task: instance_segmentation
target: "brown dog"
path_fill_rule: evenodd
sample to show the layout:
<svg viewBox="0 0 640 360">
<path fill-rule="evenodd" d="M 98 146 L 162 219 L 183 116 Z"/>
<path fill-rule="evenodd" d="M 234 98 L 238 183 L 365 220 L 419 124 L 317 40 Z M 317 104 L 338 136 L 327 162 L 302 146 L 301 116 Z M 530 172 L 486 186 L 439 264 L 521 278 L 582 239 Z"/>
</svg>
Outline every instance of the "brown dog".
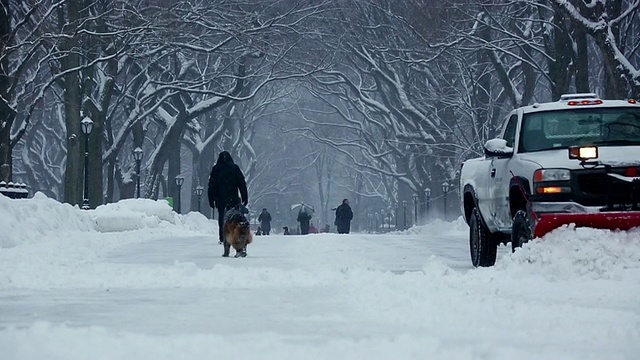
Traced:
<svg viewBox="0 0 640 360">
<path fill-rule="evenodd" d="M 246 257 L 246 246 L 252 242 L 252 234 L 250 228 L 249 222 L 245 216 L 241 212 L 236 209 L 230 209 L 225 213 L 224 232 L 225 237 L 224 252 L 223 256 L 229 256 L 230 247 L 234 248 L 236 252 L 235 257 Z"/>
</svg>

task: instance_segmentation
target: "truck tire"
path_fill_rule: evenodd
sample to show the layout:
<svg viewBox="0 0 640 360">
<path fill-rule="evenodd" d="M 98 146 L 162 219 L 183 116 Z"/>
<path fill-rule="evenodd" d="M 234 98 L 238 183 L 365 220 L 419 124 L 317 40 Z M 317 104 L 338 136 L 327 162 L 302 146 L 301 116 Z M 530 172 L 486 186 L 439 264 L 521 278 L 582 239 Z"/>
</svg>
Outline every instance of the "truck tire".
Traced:
<svg viewBox="0 0 640 360">
<path fill-rule="evenodd" d="M 469 222 L 470 231 L 469 235 L 470 241 L 470 250 L 472 263 L 474 267 L 489 267 L 495 264 L 497 253 L 497 243 L 493 238 L 491 233 L 485 224 L 477 208 L 473 208 Z"/>
<path fill-rule="evenodd" d="M 530 218 L 528 214 L 525 210 L 520 210 L 515 213 L 513 218 L 511 238 L 512 250 L 515 253 L 516 249 L 522 247 L 526 243 L 533 238 L 533 230 L 531 224 Z"/>
</svg>

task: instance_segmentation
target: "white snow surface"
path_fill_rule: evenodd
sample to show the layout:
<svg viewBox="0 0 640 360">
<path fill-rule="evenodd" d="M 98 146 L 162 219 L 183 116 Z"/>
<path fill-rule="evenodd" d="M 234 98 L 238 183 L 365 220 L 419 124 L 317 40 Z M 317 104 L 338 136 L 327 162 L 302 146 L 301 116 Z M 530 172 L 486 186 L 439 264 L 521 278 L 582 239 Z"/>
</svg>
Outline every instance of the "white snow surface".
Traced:
<svg viewBox="0 0 640 360">
<path fill-rule="evenodd" d="M 640 231 L 616 232 L 565 226 L 513 253 L 501 245 L 496 267 L 475 269 L 470 266 L 466 224 L 460 219 L 453 222 L 434 221 L 407 231 L 382 234 L 314 234 L 303 236 L 256 236 L 246 258 L 222 258 L 217 239 L 217 224 L 196 213 L 177 215 L 164 201 L 126 200 L 87 211 L 57 202 L 39 193 L 32 199 L 11 200 L 0 195 L 0 359 L 493 359 L 640 359 Z"/>
</svg>

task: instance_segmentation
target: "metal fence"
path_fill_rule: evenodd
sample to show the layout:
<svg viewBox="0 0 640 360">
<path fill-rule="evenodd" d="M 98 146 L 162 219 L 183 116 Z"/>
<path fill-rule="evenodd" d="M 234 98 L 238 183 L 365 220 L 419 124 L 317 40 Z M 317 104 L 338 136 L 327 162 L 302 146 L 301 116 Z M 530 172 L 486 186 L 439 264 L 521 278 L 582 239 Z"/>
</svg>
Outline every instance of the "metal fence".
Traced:
<svg viewBox="0 0 640 360">
<path fill-rule="evenodd" d="M 26 184 L 22 183 L 15 183 L 11 182 L 7 183 L 1 180 L 0 185 L 0 194 L 4 196 L 8 197 L 12 199 L 21 199 L 29 197 L 29 192 Z"/>
</svg>

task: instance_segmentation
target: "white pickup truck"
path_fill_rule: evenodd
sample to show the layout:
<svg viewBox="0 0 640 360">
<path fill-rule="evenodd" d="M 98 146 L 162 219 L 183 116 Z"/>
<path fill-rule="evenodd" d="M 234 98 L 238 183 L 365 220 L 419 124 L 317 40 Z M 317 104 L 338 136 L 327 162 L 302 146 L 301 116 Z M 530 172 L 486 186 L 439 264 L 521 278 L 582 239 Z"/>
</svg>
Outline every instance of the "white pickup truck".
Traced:
<svg viewBox="0 0 640 360">
<path fill-rule="evenodd" d="M 640 104 L 634 100 L 601 100 L 594 94 L 566 94 L 557 102 L 541 103 L 515 109 L 507 115 L 500 137 L 488 141 L 484 148 L 485 156 L 465 161 L 462 166 L 460 179 L 461 209 L 470 228 L 469 235 L 471 259 L 474 266 L 491 266 L 495 264 L 498 244 L 511 242 L 513 251 L 524 243 L 565 224 L 600 228 L 625 230 L 640 225 Z"/>
</svg>

